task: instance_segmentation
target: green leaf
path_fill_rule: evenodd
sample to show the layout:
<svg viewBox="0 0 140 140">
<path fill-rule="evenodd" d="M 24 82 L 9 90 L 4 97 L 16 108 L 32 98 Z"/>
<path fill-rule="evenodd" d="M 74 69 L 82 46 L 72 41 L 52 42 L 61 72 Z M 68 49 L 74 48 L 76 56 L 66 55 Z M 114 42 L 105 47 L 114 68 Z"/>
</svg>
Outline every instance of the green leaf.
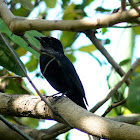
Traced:
<svg viewBox="0 0 140 140">
<path fill-rule="evenodd" d="M 71 5 L 67 6 L 67 7 L 64 12 L 63 16 L 63 20 L 71 20 L 76 19 L 78 15 L 75 11 L 75 6 L 76 6 L 73 2 Z"/>
<path fill-rule="evenodd" d="M 110 44 L 110 39 L 106 39 L 104 44 Z"/>
<path fill-rule="evenodd" d="M 109 116 L 118 116 L 118 115 L 115 108 L 114 108 L 106 115 Z"/>
<path fill-rule="evenodd" d="M 135 70 L 136 73 L 140 73 L 140 63 Z"/>
<path fill-rule="evenodd" d="M 21 4 L 25 9 L 32 10 L 34 7 L 29 0 L 19 0 L 19 4 L 20 2 Z"/>
<path fill-rule="evenodd" d="M 12 34 L 12 33 L 2 19 L 0 17 L 0 32 L 5 33 L 9 36 L 13 35 Z"/>
<path fill-rule="evenodd" d="M 16 49 L 16 52 L 18 55 L 20 57 L 26 54 L 27 52 L 27 50 L 23 49 L 25 48 L 19 47 Z"/>
<path fill-rule="evenodd" d="M 6 24 L 4 23 L 2 19 L 0 19 L 0 32 L 5 33 L 9 36 L 10 39 L 18 45 L 22 47 L 28 51 L 29 51 L 35 56 L 39 59 L 39 55 L 40 56 L 38 52 L 34 51 L 33 49 L 29 47 L 27 43 L 20 37 L 15 35 L 12 35 L 12 33 L 8 28 Z M 42 34 L 38 32 L 33 30 L 34 31 L 27 31 L 25 34 L 25 35 L 27 38 L 32 44 L 33 45 L 37 48 L 39 49 L 40 47 L 40 43 L 33 37 L 36 36 L 43 36 Z"/>
<path fill-rule="evenodd" d="M 101 13 L 106 12 L 110 12 L 112 10 L 108 9 L 104 9 L 103 7 L 98 7 L 94 10 L 101 12 Z"/>
<path fill-rule="evenodd" d="M 64 48 L 69 47 L 72 45 L 76 38 L 76 34 L 78 33 L 74 32 L 63 31 L 61 35 L 60 40 L 63 45 Z"/>
<path fill-rule="evenodd" d="M 39 53 L 34 50 L 28 46 L 28 45 L 21 37 L 14 35 L 13 35 L 9 38 L 18 45 L 22 47 L 28 51 L 29 51 L 35 56 L 38 58 L 39 58 Z M 31 33 L 32 35 L 32 31 L 29 31 L 25 33 L 25 35 L 30 43 L 35 46 L 35 47 L 39 49 L 40 47 L 39 41 L 38 43 L 37 40 L 35 40 L 33 36 L 30 36 Z M 35 34 L 34 35 L 35 37 Z"/>
<path fill-rule="evenodd" d="M 83 0 L 83 3 L 84 7 L 88 5 L 95 0 Z"/>
<path fill-rule="evenodd" d="M 22 16 L 26 16 L 25 15 L 28 11 L 28 10 L 22 7 L 18 8 L 19 9 L 15 8 L 14 8 L 12 12 L 14 15 Z"/>
<path fill-rule="evenodd" d="M 93 45 L 87 45 L 89 46 L 84 46 L 78 49 L 79 51 L 91 53 L 92 51 L 96 50 L 96 47 Z"/>
<path fill-rule="evenodd" d="M 76 57 L 72 54 L 74 53 L 69 53 L 71 54 L 66 54 L 66 55 L 71 62 L 74 63 L 76 61 Z"/>
<path fill-rule="evenodd" d="M 30 59 L 25 65 L 27 68 L 29 72 L 30 72 L 34 71 L 37 67 L 38 63 L 38 60 L 32 55 L 31 54 Z"/>
<path fill-rule="evenodd" d="M 134 29 L 135 36 L 136 35 L 140 35 L 140 26 L 132 28 Z"/>
<path fill-rule="evenodd" d="M 65 140 L 70 140 L 70 132 L 66 132 L 68 133 L 65 133 L 64 138 L 65 136 Z"/>
<path fill-rule="evenodd" d="M 9 51 L 6 46 L 4 46 L 1 42 L 0 45 L 0 65 L 7 69 L 8 70 L 12 71 L 13 72 L 18 75 L 22 76 L 26 76 L 24 74 L 15 60 Z M 17 57 L 18 61 L 20 61 L 21 65 L 22 63 L 23 68 L 25 68 L 23 63 L 22 62 L 19 58 L 17 54 L 16 55 L 16 51 L 15 53 L 13 49 L 13 53 L 14 52 Z"/>
<path fill-rule="evenodd" d="M 118 64 L 121 66 L 122 66 L 128 63 L 131 63 L 131 59 L 126 59 L 122 61 Z"/>
<path fill-rule="evenodd" d="M 34 7 L 29 0 L 11 0 L 15 3 L 20 3 L 25 9 L 32 10 Z M 18 16 L 19 16 L 19 15 L 18 14 Z"/>
<path fill-rule="evenodd" d="M 22 117 L 21 120 L 23 123 L 24 124 L 30 127 L 31 128 L 36 129 L 34 128 L 38 127 L 39 123 L 39 119 L 32 118 L 26 117 Z"/>
<path fill-rule="evenodd" d="M 62 0 L 63 4 L 61 5 L 63 9 L 64 8 L 68 5 L 68 4 L 70 1 L 71 0 Z"/>
<path fill-rule="evenodd" d="M 22 78 L 16 78 L 12 79 L 14 78 L 8 78 L 10 79 L 5 79 L 6 83 L 8 83 L 6 88 L 5 91 L 6 93 L 11 94 L 16 94 L 14 93 L 19 94 L 31 94 L 31 92 L 26 88 L 24 84 L 25 84 Z"/>
<path fill-rule="evenodd" d="M 38 40 L 34 38 L 34 36 L 39 36 L 39 37 L 45 36 L 37 31 L 33 30 L 32 31 L 27 31 L 25 34 L 26 37 L 27 37 L 28 40 L 31 44 L 34 45 L 36 48 L 40 49 L 40 44 Z M 33 50 L 32 48 L 29 47 L 25 49 L 28 49 L 38 60 L 40 55 L 39 53 Z M 30 48 L 30 49 L 29 48 Z"/>
<path fill-rule="evenodd" d="M 52 8 L 54 8 L 56 6 L 57 0 L 45 0 L 45 2 L 47 6 L 47 7 Z"/>
<path fill-rule="evenodd" d="M 104 34 L 108 31 L 107 28 L 102 28 L 102 34 Z"/>
<path fill-rule="evenodd" d="M 83 9 L 84 9 L 83 5 L 77 5 L 73 3 L 71 5 L 67 6 L 64 12 L 63 16 L 63 20 L 71 20 L 82 19 L 85 15 L 86 17 L 86 14 Z"/>
<path fill-rule="evenodd" d="M 129 90 L 128 98 L 127 99 L 127 103 L 126 101 L 128 109 L 132 112 L 135 113 L 140 113 L 140 74 L 137 74 L 135 77 L 135 78 L 130 85 Z"/>
</svg>

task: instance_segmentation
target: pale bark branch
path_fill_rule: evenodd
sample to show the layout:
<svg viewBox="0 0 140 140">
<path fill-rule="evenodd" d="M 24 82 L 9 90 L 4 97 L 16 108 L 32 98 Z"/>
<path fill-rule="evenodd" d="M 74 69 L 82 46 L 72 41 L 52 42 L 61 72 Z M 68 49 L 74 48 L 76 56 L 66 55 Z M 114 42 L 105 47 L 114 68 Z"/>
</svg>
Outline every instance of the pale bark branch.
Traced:
<svg viewBox="0 0 140 140">
<path fill-rule="evenodd" d="M 51 110 L 45 103 L 43 100 L 41 100 L 39 96 L 29 95 L 12 95 L 8 94 L 0 93 L 0 114 L 7 115 L 27 117 L 41 118 L 48 119 L 55 119 L 53 114 Z M 44 97 L 45 99 L 45 96 Z"/>
<path fill-rule="evenodd" d="M 135 140 L 139 139 L 140 135 L 140 127 L 123 123 L 117 122 L 106 118 L 100 117 L 84 109 L 77 105 L 67 98 L 65 97 L 62 98 L 57 101 L 51 97 L 49 97 L 49 101 L 51 105 L 56 111 L 70 122 L 74 127 L 91 135 L 96 136 L 101 138 L 112 139 L 119 139 L 128 140 L 135 139 Z M 27 116 L 39 118 L 46 118 L 53 119 L 62 122 L 64 121 L 53 113 L 42 100 L 38 96 L 26 95 L 10 95 L 1 93 L 0 96 L 0 112 L 1 114 L 10 115 L 23 116 Z"/>
<path fill-rule="evenodd" d="M 37 129 L 31 129 L 27 127 L 21 125 L 17 125 L 17 127 L 27 134 L 31 136 L 30 137 L 34 138 L 36 140 L 42 140 L 46 139 L 48 140 L 57 137 L 58 135 L 63 133 L 66 132 L 71 129 L 70 127 L 64 124 L 58 123 L 56 124 L 51 127 L 47 129 L 35 130 Z M 0 134 L 0 139 L 8 140 L 11 139 L 18 140 L 22 140 L 23 138 L 15 132 L 7 127 L 7 125 L 5 125 L 1 120 L 0 123 L 0 127 L 1 125 Z M 128 123 L 132 124 L 136 124 L 136 123 L 140 122 L 140 115 L 138 114 L 130 114 L 128 115 L 124 115 L 112 117 L 107 117 L 110 119 L 115 121 Z M 8 136 L 6 133 L 4 132 L 8 132 Z"/>
<path fill-rule="evenodd" d="M 35 19 L 31 19 L 23 17 L 14 16 L 8 8 L 4 1 L 2 0 L 0 0 L 0 16 L 7 25 L 12 32 L 14 34 L 19 35 L 23 35 L 24 33 L 25 32 L 30 30 L 45 31 L 53 30 L 72 31 L 82 31 L 88 29 L 95 29 L 103 27 L 109 27 L 114 25 L 115 24 L 123 22 L 131 22 L 131 23 L 137 19 L 140 16 L 138 12 L 134 9 L 132 9 L 128 11 L 122 11 L 115 13 L 112 14 L 102 18 L 96 19 L 89 18 L 77 20 L 51 20 Z"/>
</svg>

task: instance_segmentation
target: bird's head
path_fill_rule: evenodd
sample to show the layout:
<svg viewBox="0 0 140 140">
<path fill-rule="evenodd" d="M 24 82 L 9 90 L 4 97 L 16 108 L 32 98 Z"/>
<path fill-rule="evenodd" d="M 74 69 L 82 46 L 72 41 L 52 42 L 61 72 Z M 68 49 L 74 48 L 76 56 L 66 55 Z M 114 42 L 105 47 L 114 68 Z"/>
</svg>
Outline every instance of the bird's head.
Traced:
<svg viewBox="0 0 140 140">
<path fill-rule="evenodd" d="M 48 36 L 42 37 L 33 36 L 40 42 L 41 46 L 41 50 L 42 52 L 53 53 L 59 53 L 63 54 L 64 53 L 62 43 L 57 39 L 53 37 Z"/>
</svg>

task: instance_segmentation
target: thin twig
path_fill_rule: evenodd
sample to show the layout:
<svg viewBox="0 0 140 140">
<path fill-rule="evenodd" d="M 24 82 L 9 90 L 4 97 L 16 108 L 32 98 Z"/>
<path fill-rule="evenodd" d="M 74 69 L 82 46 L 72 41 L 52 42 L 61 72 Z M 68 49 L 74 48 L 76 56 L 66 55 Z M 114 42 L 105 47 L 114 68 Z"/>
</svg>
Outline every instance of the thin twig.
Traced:
<svg viewBox="0 0 140 140">
<path fill-rule="evenodd" d="M 95 34 L 95 30 L 87 30 L 82 32 L 86 34 L 86 35 L 91 41 L 100 52 L 105 56 L 108 61 L 115 69 L 121 77 L 125 74 L 125 73 L 119 65 L 108 52 L 102 45 L 96 37 Z M 129 85 L 131 81 L 129 80 L 131 79 L 128 79 L 125 81 L 127 85 Z"/>
<path fill-rule="evenodd" d="M 130 5 L 139 13 L 140 16 L 140 10 L 137 6 L 133 1 L 134 0 L 129 0 Z"/>
<path fill-rule="evenodd" d="M 22 126 L 27 126 L 25 124 L 21 122 L 21 120 L 17 117 L 13 116 L 12 119 L 18 124 Z"/>
<path fill-rule="evenodd" d="M 133 64 L 127 73 L 121 78 L 120 83 L 119 81 L 117 85 L 116 83 L 116 87 L 115 85 L 114 87 L 110 89 L 110 91 L 106 97 L 95 105 L 90 111 L 94 113 L 97 109 L 101 107 L 106 101 L 110 99 L 110 98 L 115 92 L 116 91 L 117 91 L 128 78 L 133 72 L 135 69 L 140 63 L 140 58 L 138 58 Z"/>
<path fill-rule="evenodd" d="M 10 128 L 15 131 L 26 139 L 29 140 L 33 140 L 31 137 L 22 131 L 15 125 L 11 123 L 7 120 L 1 115 L 0 114 L 0 119 Z"/>
<path fill-rule="evenodd" d="M 126 6 L 126 0 L 121 0 L 121 11 L 124 11 Z"/>
<path fill-rule="evenodd" d="M 67 120 L 55 111 L 44 97 L 39 91 L 29 77 L 27 73 L 21 64 L 20 61 L 18 61 L 17 57 L 11 48 L 11 47 L 2 34 L 0 32 L 0 35 L 4 43 L 8 49 L 10 51 L 12 56 L 13 56 L 17 63 L 20 67 L 22 71 L 32 86 L 38 94 L 40 97 L 47 105 L 53 112 L 53 113 L 63 119 L 69 126 L 73 127 Z"/>
<path fill-rule="evenodd" d="M 34 50 L 38 52 L 39 53 L 41 53 L 41 51 L 32 45 L 25 36 L 24 34 L 23 36 L 21 36 L 28 45 L 29 46 Z"/>
<path fill-rule="evenodd" d="M 123 100 L 115 103 L 114 103 L 110 106 L 109 106 L 102 116 L 103 117 L 104 117 L 114 108 L 125 103 L 126 101 L 126 99 Z"/>
<path fill-rule="evenodd" d="M 91 56 L 95 59 L 96 59 L 96 60 L 100 65 L 101 67 L 102 64 L 99 59 L 92 54 L 93 53 L 87 53 Z"/>
</svg>

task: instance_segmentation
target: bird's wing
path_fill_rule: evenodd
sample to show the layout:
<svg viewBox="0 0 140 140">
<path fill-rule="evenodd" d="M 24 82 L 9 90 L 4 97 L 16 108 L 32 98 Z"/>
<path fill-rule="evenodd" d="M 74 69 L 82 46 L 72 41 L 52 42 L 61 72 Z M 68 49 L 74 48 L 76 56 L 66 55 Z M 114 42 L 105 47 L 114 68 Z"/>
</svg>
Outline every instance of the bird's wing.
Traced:
<svg viewBox="0 0 140 140">
<path fill-rule="evenodd" d="M 87 104 L 88 104 L 86 99 L 84 89 L 81 82 L 79 77 L 73 65 L 68 58 L 64 55 L 64 56 L 59 58 L 58 60 L 61 60 L 61 62 L 59 66 L 61 67 L 63 71 L 68 77 L 73 84 L 74 85 L 75 85 L 80 93 L 81 93 L 85 100 Z"/>
</svg>

